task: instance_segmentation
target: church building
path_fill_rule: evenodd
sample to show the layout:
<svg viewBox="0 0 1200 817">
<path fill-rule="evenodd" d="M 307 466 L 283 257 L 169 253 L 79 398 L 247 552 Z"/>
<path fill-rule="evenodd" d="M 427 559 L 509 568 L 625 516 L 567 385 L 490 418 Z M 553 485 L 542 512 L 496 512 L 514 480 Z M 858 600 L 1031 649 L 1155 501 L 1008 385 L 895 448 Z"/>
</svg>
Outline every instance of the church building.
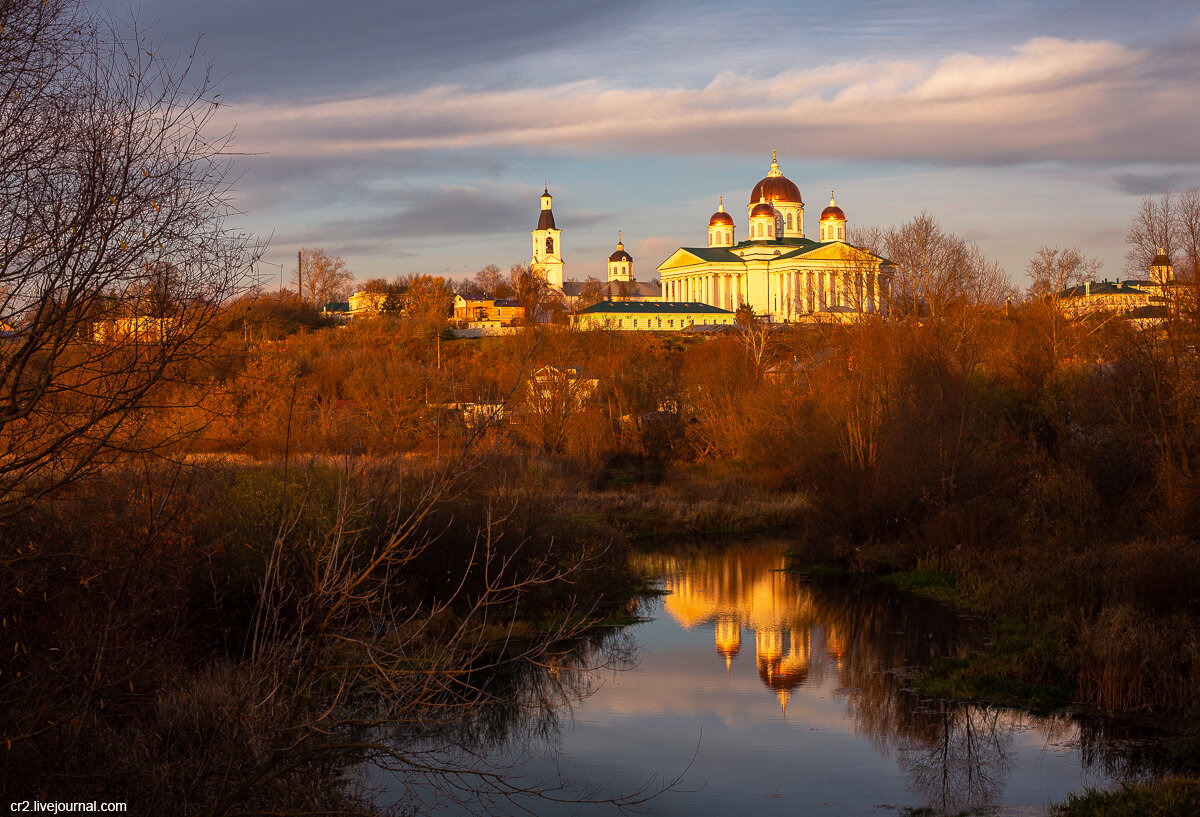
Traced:
<svg viewBox="0 0 1200 817">
<path fill-rule="evenodd" d="M 537 226 L 531 233 L 533 250 L 529 269 L 540 271 L 551 287 L 570 300 L 579 299 L 584 293 L 588 283 L 565 279 L 561 243 L 561 230 L 556 227 L 552 207 L 552 197 L 549 193 L 547 184 L 541 197 L 541 209 Z M 662 291 L 660 285 L 636 281 L 633 258 L 625 249 L 623 242 L 619 234 L 616 250 L 609 256 L 607 264 L 607 282 L 601 282 L 603 286 L 602 293 L 607 300 L 654 301 L 660 300 Z"/>
<path fill-rule="evenodd" d="M 731 311 L 747 303 L 757 314 L 775 322 L 846 318 L 853 314 L 885 312 L 893 269 L 891 263 L 846 242 L 846 215 L 831 195 L 829 205 L 820 213 L 818 241 L 805 237 L 803 200 L 796 184 L 784 176 L 774 155 L 768 174 L 753 187 L 747 207 L 747 238 L 737 242 L 735 221 L 720 201 L 717 211 L 709 218 L 707 247 L 680 247 L 659 266 L 664 302 L 701 302 Z"/>
</svg>

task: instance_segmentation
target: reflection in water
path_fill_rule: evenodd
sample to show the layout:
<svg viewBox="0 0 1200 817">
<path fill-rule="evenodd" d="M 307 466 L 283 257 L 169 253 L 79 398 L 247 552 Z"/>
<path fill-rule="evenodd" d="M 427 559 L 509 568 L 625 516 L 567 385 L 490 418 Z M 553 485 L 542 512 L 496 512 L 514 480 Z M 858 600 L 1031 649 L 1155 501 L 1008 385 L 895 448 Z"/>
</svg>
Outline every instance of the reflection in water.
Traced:
<svg viewBox="0 0 1200 817">
<path fill-rule="evenodd" d="M 777 696 L 784 719 L 791 696 L 805 686 L 829 687 L 844 697 L 856 732 L 869 740 L 882 755 L 893 755 L 923 805 L 948 813 L 987 806 L 1000 800 L 1011 769 L 1014 736 L 1035 729 L 1047 743 L 1068 741 L 1093 749 L 1105 744 L 1069 718 L 1042 718 L 992 707 L 922 700 L 905 683 L 912 671 L 941 656 L 962 654 L 970 643 L 973 628 L 968 621 L 932 601 L 905 597 L 874 582 L 826 580 L 814 582 L 783 571 L 785 560 L 781 550 L 750 548 L 645 558 L 645 567 L 661 575 L 668 594 L 662 608 L 684 629 L 714 628 L 715 649 L 730 676 L 735 662 L 742 659 L 744 643 L 753 640 L 753 658 L 761 683 Z M 1122 778 L 1147 769 L 1142 763 L 1131 768 L 1129 754 L 1100 751 L 1096 753 L 1106 772 L 1120 771 Z"/>
<path fill-rule="evenodd" d="M 1117 735 L 1110 720 L 1037 716 L 1011 710 L 922 699 L 908 687 L 912 671 L 939 657 L 961 655 L 976 635 L 973 624 L 931 601 L 911 598 L 873 582 L 835 579 L 812 581 L 784 572 L 783 548 L 738 548 L 643 556 L 641 568 L 660 577 L 667 596 L 645 602 L 656 621 L 559 645 L 535 661 L 492 667 L 465 682 L 481 696 L 477 719 L 398 730 L 397 738 L 439 753 L 456 753 L 452 764 L 464 772 L 438 799 L 460 805 L 439 813 L 462 815 L 506 806 L 514 786 L 557 786 L 560 776 L 603 782 L 603 788 L 573 788 L 566 796 L 607 797 L 634 792 L 657 772 L 670 776 L 688 769 L 684 786 L 651 802 L 655 814 L 730 813 L 749 806 L 761 814 L 817 813 L 835 815 L 887 814 L 909 804 L 949 815 L 979 808 L 996 815 L 1039 813 L 1045 803 L 1085 787 L 1169 771 L 1165 751 L 1135 735 Z M 540 815 L 611 814 L 538 800 L 519 803 Z M 496 772 L 499 785 L 468 770 Z M 391 790 L 409 796 L 405 783 Z M 396 769 L 402 781 L 412 770 Z"/>
</svg>

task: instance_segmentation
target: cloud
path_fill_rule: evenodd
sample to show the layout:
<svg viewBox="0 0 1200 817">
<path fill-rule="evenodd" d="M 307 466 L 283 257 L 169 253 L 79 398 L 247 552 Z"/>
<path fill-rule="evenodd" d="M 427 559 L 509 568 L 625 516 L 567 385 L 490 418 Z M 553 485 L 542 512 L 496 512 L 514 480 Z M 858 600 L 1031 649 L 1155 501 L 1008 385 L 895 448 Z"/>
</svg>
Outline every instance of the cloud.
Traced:
<svg viewBox="0 0 1200 817">
<path fill-rule="evenodd" d="M 1166 190 L 1176 189 L 1187 186 L 1185 173 L 1179 172 L 1153 173 L 1139 173 L 1128 172 L 1117 174 L 1114 178 L 1115 188 L 1121 192 L 1129 195 L 1144 196 L 1157 195 Z"/>
<path fill-rule="evenodd" d="M 490 92 L 443 84 L 410 92 L 289 104 L 238 104 L 225 113 L 237 121 L 240 145 L 278 155 L 337 160 L 358 155 L 390 155 L 435 150 L 519 149 L 562 154 L 581 152 L 689 153 L 737 150 L 761 152 L 776 145 L 789 153 L 847 158 L 989 164 L 1052 160 L 1195 161 L 1191 132 L 1198 116 L 1195 69 L 1170 79 L 1148 79 L 1150 55 L 1115 43 L 1038 37 L 999 57 L 958 53 L 933 61 L 849 61 L 827 68 L 780 72 L 766 79 L 723 72 L 702 87 L 611 87 L 598 79 Z"/>
</svg>

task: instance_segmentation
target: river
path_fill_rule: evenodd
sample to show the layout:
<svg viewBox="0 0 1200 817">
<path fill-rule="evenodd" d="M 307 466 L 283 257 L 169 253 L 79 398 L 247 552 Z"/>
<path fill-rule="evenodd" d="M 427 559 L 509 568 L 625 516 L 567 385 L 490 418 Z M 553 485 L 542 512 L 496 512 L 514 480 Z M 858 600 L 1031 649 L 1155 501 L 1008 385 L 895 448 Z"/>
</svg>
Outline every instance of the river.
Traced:
<svg viewBox="0 0 1200 817">
<path fill-rule="evenodd" d="M 557 710 L 514 740 L 511 732 L 483 755 L 507 771 L 516 787 L 537 788 L 558 777 L 569 779 L 567 799 L 584 794 L 597 798 L 663 790 L 640 807 L 656 815 L 912 815 L 1041 815 L 1069 793 L 1164 771 L 1164 759 L 1136 735 L 1119 741 L 1110 722 L 1067 715 L 1043 717 L 1008 709 L 922 700 L 908 688 L 911 671 L 940 656 L 961 654 L 977 636 L 971 622 L 930 601 L 906 596 L 874 582 L 848 579 L 809 580 L 785 571 L 781 544 L 692 548 L 641 557 L 664 593 L 643 602 L 645 620 L 575 652 L 575 660 L 546 669 L 565 693 Z M 611 805 L 517 799 L 538 815 L 596 815 L 617 813 Z M 441 815 L 475 814 L 480 806 L 467 802 L 438 810 Z"/>
</svg>

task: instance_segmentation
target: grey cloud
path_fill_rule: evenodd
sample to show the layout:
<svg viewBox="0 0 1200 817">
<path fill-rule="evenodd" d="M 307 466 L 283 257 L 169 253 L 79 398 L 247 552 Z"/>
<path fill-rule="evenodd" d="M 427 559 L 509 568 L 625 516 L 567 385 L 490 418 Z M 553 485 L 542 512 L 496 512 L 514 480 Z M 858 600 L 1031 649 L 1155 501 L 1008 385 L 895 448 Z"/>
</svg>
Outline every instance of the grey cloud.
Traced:
<svg viewBox="0 0 1200 817">
<path fill-rule="evenodd" d="M 318 0 L 216 0 L 183 3 L 178 0 L 145 0 L 135 9 L 142 25 L 153 24 L 152 35 L 177 52 L 190 48 L 202 35 L 201 50 L 214 60 L 219 72 L 232 72 L 223 84 L 228 96 L 277 98 L 289 94 L 316 95 L 324 91 L 424 81 L 448 74 L 468 76 L 487 64 L 543 49 L 549 49 L 584 35 L 594 40 L 608 33 L 619 34 L 615 21 L 633 16 L 646 0 L 560 0 L 554 4 L 521 0 L 452 0 L 440 3 L 351 0 L 341 3 Z M 120 16 L 128 6 L 128 0 L 101 0 L 101 4 Z"/>
<path fill-rule="evenodd" d="M 1119 173 L 1114 178 L 1114 187 L 1124 194 L 1142 196 L 1161 194 L 1164 190 L 1177 189 L 1188 186 L 1187 177 L 1183 172 L 1167 172 L 1165 173 Z"/>
<path fill-rule="evenodd" d="M 531 228 L 536 222 L 536 213 L 530 205 L 531 196 L 516 193 L 508 198 L 467 188 L 415 190 L 403 194 L 399 206 L 384 214 L 326 222 L 317 229 L 318 233 L 349 239 L 384 237 L 411 237 L 450 236 L 460 233 L 483 234 L 509 233 Z"/>
</svg>

